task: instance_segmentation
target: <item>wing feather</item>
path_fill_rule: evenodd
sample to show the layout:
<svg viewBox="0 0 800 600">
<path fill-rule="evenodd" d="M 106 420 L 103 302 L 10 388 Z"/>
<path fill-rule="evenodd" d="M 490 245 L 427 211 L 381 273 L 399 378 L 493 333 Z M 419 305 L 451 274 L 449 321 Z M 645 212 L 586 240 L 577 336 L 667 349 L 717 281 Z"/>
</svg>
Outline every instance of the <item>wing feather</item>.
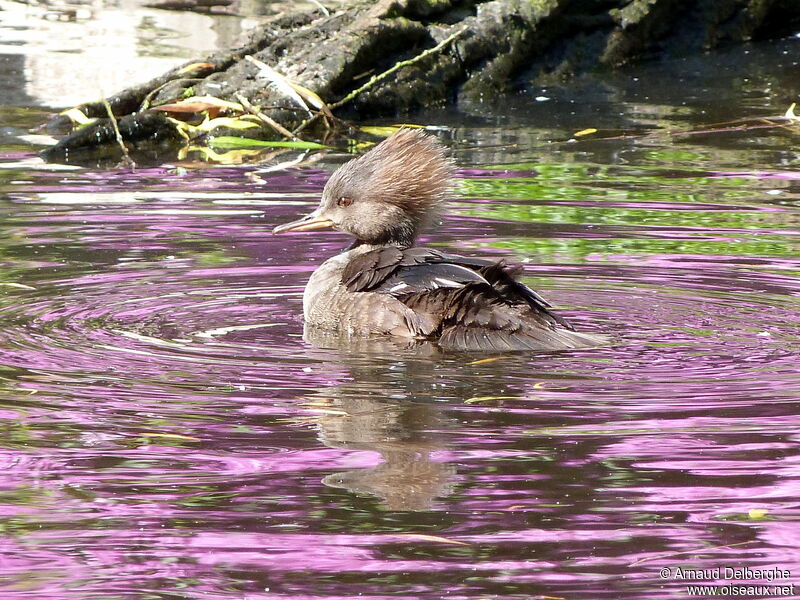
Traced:
<svg viewBox="0 0 800 600">
<path fill-rule="evenodd" d="M 560 350 L 601 345 L 608 342 L 606 336 L 575 332 L 569 322 L 551 310 L 551 305 L 537 293 L 517 280 L 522 268 L 509 267 L 502 261 L 465 257 L 423 247 L 401 248 L 389 246 L 368 251 L 354 257 L 343 270 L 342 282 L 349 291 L 367 291 L 394 296 L 411 310 L 418 321 L 412 329 L 427 337 L 438 338 L 439 346 L 453 350 L 481 350 L 498 352 L 518 350 Z"/>
</svg>

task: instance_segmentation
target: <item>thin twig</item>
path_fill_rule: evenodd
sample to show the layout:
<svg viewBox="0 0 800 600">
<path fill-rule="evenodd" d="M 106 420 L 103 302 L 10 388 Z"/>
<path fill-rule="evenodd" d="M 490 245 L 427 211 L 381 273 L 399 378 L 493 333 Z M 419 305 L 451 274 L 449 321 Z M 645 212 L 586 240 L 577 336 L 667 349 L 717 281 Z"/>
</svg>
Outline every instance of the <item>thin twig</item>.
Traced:
<svg viewBox="0 0 800 600">
<path fill-rule="evenodd" d="M 466 27 L 449 36 L 435 46 L 410 59 L 396 63 L 393 67 L 377 75 L 371 77 L 369 81 L 357 89 L 352 91 L 346 96 L 340 100 L 327 106 L 332 110 L 350 101 L 368 89 L 403 67 L 410 66 L 416 63 L 430 55 L 441 50 L 451 42 L 467 31 Z"/>
<path fill-rule="evenodd" d="M 683 555 L 698 554 L 716 550 L 726 549 L 754 543 L 754 540 L 736 543 L 716 546 L 697 548 L 690 550 L 666 553 L 662 553 L 654 556 L 642 558 L 628 565 L 630 567 L 638 565 L 642 563 L 663 558 L 671 558 Z"/>
<path fill-rule="evenodd" d="M 289 131 L 270 117 L 254 107 L 244 96 L 237 92 L 235 96 L 242 106 L 248 113 L 252 114 L 261 120 L 283 136 L 292 141 L 296 141 L 297 137 L 293 133 Z"/>
<path fill-rule="evenodd" d="M 309 0 L 309 2 L 310 2 L 316 6 L 326 17 L 330 16 L 330 13 L 327 8 L 323 5 L 317 0 Z"/>
<path fill-rule="evenodd" d="M 706 129 L 687 131 L 665 131 L 655 130 L 647 132 L 643 134 L 624 134 L 616 136 L 600 137 L 587 137 L 579 139 L 573 139 L 562 142 L 555 142 L 555 144 L 563 143 L 567 143 L 571 145 L 586 142 L 608 141 L 631 140 L 641 139 L 658 138 L 662 136 L 675 138 L 694 135 L 739 132 L 763 129 L 778 128 L 785 128 L 789 124 L 771 122 L 767 119 L 761 119 L 765 123 L 760 125 L 756 124 L 727 127 L 720 127 L 712 129 Z M 739 121 L 733 121 L 731 123 L 741 122 Z M 781 117 L 774 117 L 778 119 Z"/>
<path fill-rule="evenodd" d="M 318 112 L 311 117 L 305 120 L 297 127 L 291 133 L 296 136 L 304 129 L 309 125 L 318 119 L 322 114 L 321 112 Z"/>
<path fill-rule="evenodd" d="M 106 110 L 114 131 L 116 140 L 122 152 L 123 158 L 122 163 L 129 168 L 136 168 L 136 163 L 131 158 L 127 148 L 124 143 L 121 133 L 119 129 L 117 120 L 107 99 L 103 98 L 102 102 Z"/>
<path fill-rule="evenodd" d="M 292 133 L 297 134 L 309 125 L 321 117 L 325 120 L 325 129 L 330 132 L 335 126 L 351 129 L 359 129 L 351 123 L 328 112 L 317 112 L 314 116 L 302 122 Z"/>
</svg>

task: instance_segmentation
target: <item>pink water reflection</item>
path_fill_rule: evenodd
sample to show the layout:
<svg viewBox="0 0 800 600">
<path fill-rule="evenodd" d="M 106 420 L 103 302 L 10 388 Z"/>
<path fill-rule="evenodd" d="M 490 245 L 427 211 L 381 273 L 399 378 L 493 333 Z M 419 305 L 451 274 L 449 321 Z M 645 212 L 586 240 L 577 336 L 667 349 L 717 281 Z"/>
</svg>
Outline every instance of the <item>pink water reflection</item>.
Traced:
<svg viewBox="0 0 800 600">
<path fill-rule="evenodd" d="M 800 389 L 800 260 L 773 248 L 797 243 L 796 209 L 763 201 L 757 177 L 746 204 L 728 195 L 725 178 L 696 172 L 670 181 L 694 202 L 670 201 L 662 180 L 599 184 L 591 179 L 553 183 L 554 207 L 612 212 L 609 223 L 526 220 L 518 212 L 549 203 L 548 198 L 501 198 L 509 214 L 490 214 L 498 199 L 469 196 L 426 241 L 449 250 L 529 261 L 525 276 L 581 328 L 611 332 L 618 341 L 610 348 L 559 355 L 519 355 L 486 362 L 475 356 L 443 355 L 430 348 L 316 348 L 302 341 L 301 287 L 320 260 L 347 245 L 337 233 L 273 238 L 268 228 L 297 216 L 321 189 L 327 172 L 313 167 L 272 174 L 256 187 L 246 178 L 252 167 L 189 170 L 182 178 L 169 169 L 42 175 L 9 191 L 5 251 L 10 268 L 0 305 L 1 425 L 0 462 L 0 596 L 14 600 L 405 598 L 624 598 L 686 597 L 683 583 L 657 577 L 661 567 L 779 566 L 800 575 L 797 533 L 798 460 L 797 405 Z M 466 181 L 546 180 L 545 169 L 473 170 L 458 173 Z M 715 226 L 686 222 L 707 215 L 749 214 L 753 221 Z M 728 245 L 762 236 L 772 242 L 737 254 Z M 651 186 L 653 197 L 615 197 L 616 190 L 634 194 Z M 652 222 L 630 222 L 628 210 L 642 211 Z M 658 221 L 664 213 L 680 215 L 679 223 Z"/>
</svg>

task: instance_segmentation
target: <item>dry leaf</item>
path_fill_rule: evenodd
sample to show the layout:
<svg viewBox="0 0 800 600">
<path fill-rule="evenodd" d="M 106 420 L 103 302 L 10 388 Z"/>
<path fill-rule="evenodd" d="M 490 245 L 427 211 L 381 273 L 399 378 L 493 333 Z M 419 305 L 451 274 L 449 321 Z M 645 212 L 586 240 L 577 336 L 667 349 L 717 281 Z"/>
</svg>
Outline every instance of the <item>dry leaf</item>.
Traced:
<svg viewBox="0 0 800 600">
<path fill-rule="evenodd" d="M 495 357 L 483 359 L 477 360 L 466 364 L 470 365 L 474 365 L 485 364 L 499 361 L 506 360 L 510 357 Z"/>
<path fill-rule="evenodd" d="M 196 437 L 180 435 L 180 434 L 161 433 L 153 432 L 142 432 L 141 435 L 145 437 L 153 437 L 162 438 L 183 440 L 190 441 L 201 441 L 201 439 Z"/>
<path fill-rule="evenodd" d="M 512 399 L 516 399 L 516 396 L 486 396 L 482 397 L 475 397 L 465 400 L 465 403 L 473 403 L 486 401 L 497 400 Z"/>
<path fill-rule="evenodd" d="M 206 62 L 196 62 L 185 66 L 178 71 L 177 74 L 184 75 L 192 71 L 204 69 L 213 69 L 214 65 L 210 63 Z"/>
</svg>

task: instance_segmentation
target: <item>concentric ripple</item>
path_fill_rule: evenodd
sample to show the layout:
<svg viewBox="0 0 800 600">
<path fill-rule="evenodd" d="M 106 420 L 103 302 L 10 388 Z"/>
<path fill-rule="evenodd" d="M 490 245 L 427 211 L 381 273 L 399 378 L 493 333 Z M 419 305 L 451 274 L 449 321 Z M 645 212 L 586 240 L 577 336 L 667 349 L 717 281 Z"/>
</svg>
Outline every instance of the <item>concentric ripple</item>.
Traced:
<svg viewBox="0 0 800 600">
<path fill-rule="evenodd" d="M 297 289 L 252 285 L 268 276 L 270 269 L 252 268 L 247 275 L 226 276 L 224 270 L 219 270 L 220 279 L 208 279 L 216 274 L 212 271 L 199 276 L 191 271 L 181 274 L 140 274 L 134 277 L 93 277 L 86 280 L 15 293 L 13 304 L 7 304 L 0 313 L 0 319 L 5 325 L 1 339 L 7 352 L 4 363 L 34 369 L 67 369 L 77 372 L 111 369 L 121 371 L 154 368 L 152 374 L 179 367 L 180 363 L 213 364 L 233 372 L 252 361 L 270 356 L 272 349 L 285 343 L 288 333 L 300 323 L 295 304 L 300 296 Z"/>
</svg>

